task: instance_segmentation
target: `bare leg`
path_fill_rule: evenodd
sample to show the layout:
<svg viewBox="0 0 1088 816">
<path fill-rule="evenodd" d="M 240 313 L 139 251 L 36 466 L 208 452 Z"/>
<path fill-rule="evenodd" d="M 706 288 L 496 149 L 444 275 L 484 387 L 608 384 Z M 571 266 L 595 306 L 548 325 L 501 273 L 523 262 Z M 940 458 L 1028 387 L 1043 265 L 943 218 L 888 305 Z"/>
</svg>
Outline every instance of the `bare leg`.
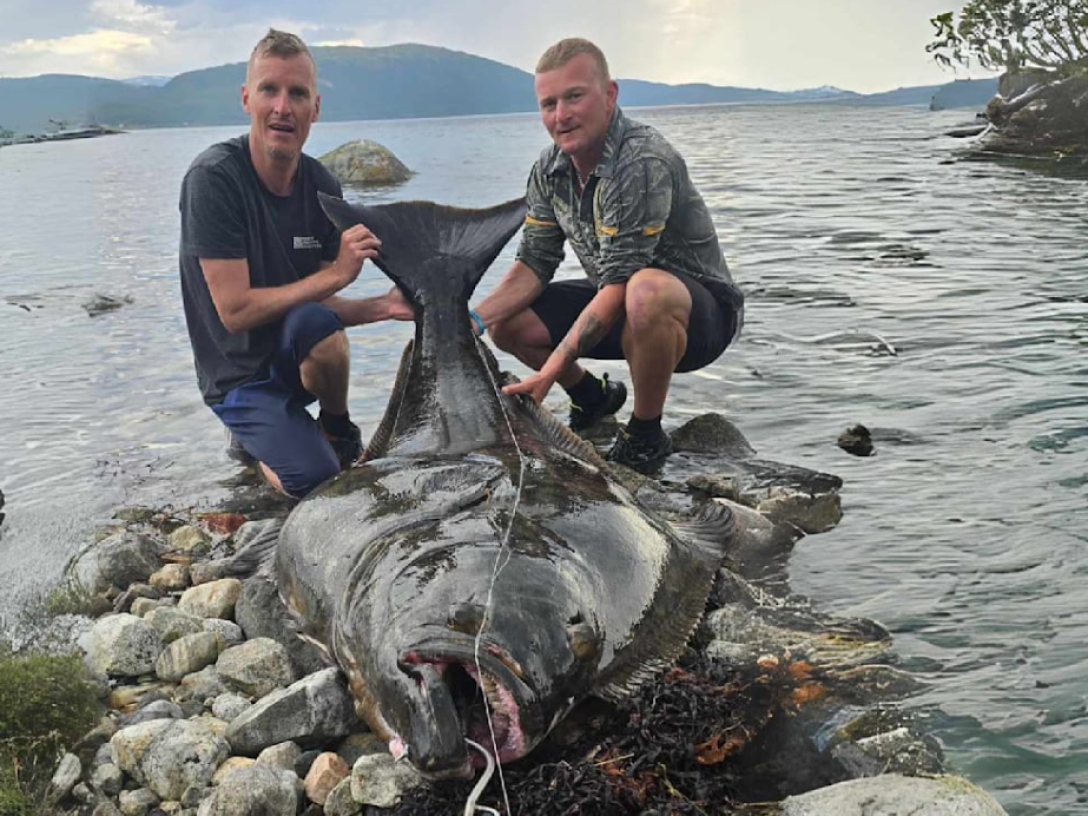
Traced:
<svg viewBox="0 0 1088 816">
<path fill-rule="evenodd" d="M 531 309 L 526 309 L 501 322 L 492 325 L 490 329 L 495 344 L 502 350 L 512 354 L 524 364 L 537 371 L 541 369 L 554 349 L 555 345 L 546 326 Z M 578 383 L 584 374 L 582 367 L 575 362 L 566 367 L 557 381 L 563 388 L 569 388 Z"/>
<path fill-rule="evenodd" d="M 629 365 L 634 393 L 633 415 L 640 419 L 652 419 L 662 414 L 674 369 L 686 350 L 688 324 L 691 311 L 691 297 L 685 285 L 667 271 L 646 267 L 628 281 L 625 301 L 626 321 L 622 338 L 623 349 Z"/>
<path fill-rule="evenodd" d="M 349 411 L 347 402 L 350 366 L 350 349 L 348 339 L 344 331 L 336 331 L 312 347 L 309 353 L 300 366 L 300 376 L 304 388 L 318 399 L 321 408 L 328 413 L 341 416 Z"/>
</svg>

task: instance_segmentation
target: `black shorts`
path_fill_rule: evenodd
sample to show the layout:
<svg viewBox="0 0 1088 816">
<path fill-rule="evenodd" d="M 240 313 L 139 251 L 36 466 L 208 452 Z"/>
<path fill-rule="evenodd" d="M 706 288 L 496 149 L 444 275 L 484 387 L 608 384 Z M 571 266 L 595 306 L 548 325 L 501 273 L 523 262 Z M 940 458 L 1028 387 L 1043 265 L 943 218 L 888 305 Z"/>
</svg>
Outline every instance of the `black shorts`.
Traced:
<svg viewBox="0 0 1088 816">
<path fill-rule="evenodd" d="M 702 284 L 686 275 L 671 273 L 684 283 L 691 296 L 692 306 L 689 320 L 687 346 L 674 371 L 687 372 L 702 368 L 716 360 L 724 351 L 734 337 L 737 321 L 732 310 L 721 306 Z M 530 307 L 545 325 L 549 332 L 553 348 L 562 340 L 585 308 L 598 292 L 597 287 L 588 278 L 549 283 L 539 297 Z M 591 359 L 612 360 L 626 359 L 621 345 L 625 321 L 622 317 L 598 344 L 583 356 Z"/>
</svg>

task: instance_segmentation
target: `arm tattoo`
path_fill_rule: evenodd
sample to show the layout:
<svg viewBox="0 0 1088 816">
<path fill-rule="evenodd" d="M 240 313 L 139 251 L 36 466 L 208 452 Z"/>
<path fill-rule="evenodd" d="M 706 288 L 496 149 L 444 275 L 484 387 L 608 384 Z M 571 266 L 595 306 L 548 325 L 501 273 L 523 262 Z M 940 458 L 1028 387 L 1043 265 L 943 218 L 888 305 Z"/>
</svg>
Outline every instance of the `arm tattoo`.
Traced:
<svg viewBox="0 0 1088 816">
<path fill-rule="evenodd" d="M 594 314 L 587 314 L 574 324 L 579 331 L 577 345 L 570 342 L 570 333 L 562 339 L 562 347 L 567 355 L 573 359 L 577 359 L 589 353 L 604 337 L 608 332 L 608 327 Z"/>
</svg>

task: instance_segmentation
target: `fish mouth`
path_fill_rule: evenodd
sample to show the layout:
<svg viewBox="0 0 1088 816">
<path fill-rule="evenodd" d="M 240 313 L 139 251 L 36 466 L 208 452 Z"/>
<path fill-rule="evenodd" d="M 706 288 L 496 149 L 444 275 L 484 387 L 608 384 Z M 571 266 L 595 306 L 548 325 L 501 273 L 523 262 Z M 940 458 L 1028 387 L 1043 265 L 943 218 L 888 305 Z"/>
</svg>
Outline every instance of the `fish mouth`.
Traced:
<svg viewBox="0 0 1088 816">
<path fill-rule="evenodd" d="M 474 642 L 460 643 L 436 638 L 434 642 L 422 643 L 402 653 L 399 661 L 402 671 L 417 677 L 425 676 L 432 681 L 442 682 L 448 692 L 459 722 L 461 739 L 472 740 L 488 749 L 499 763 L 514 761 L 524 756 L 532 746 L 526 728 L 532 728 L 534 695 L 520 675 L 521 671 L 517 663 L 504 652 L 493 645 L 482 645 L 477 656 Z M 487 761 L 476 752 L 469 752 L 472 764 L 477 769 L 485 767 Z"/>
</svg>

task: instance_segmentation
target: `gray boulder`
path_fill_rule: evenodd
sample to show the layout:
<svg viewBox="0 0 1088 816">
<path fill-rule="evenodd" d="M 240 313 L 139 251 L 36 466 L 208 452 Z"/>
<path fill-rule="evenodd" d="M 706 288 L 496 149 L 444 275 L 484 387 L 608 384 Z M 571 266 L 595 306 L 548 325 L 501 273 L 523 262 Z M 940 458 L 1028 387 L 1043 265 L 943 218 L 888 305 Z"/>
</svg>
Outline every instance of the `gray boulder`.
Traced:
<svg viewBox="0 0 1088 816">
<path fill-rule="evenodd" d="M 97 543 L 86 546 L 69 562 L 66 571 L 69 585 L 75 590 L 90 595 L 102 593 L 113 587 L 123 589 L 134 583 L 146 581 L 161 566 L 160 555 L 163 549 L 162 544 L 148 537 L 123 530 Z"/>
<path fill-rule="evenodd" d="M 360 757 L 353 767 L 350 779 L 352 797 L 355 802 L 379 808 L 390 808 L 398 804 L 404 794 L 410 790 L 425 784 L 424 780 L 409 763 L 396 761 L 390 754 L 373 754 Z"/>
<path fill-rule="evenodd" d="M 152 672 L 162 647 L 160 636 L 154 627 L 143 619 L 130 614 L 124 613 L 103 618 L 95 623 L 85 640 L 86 662 L 92 671 L 114 677 L 134 677 Z"/>
<path fill-rule="evenodd" d="M 179 800 L 190 786 L 208 786 L 216 769 L 230 754 L 230 746 L 207 725 L 198 721 L 178 720 L 155 720 L 120 730 L 110 739 L 115 765 L 164 800 Z"/>
<path fill-rule="evenodd" d="M 328 740 L 345 736 L 359 726 L 350 695 L 338 670 L 330 668 L 306 677 L 287 688 L 265 697 L 230 723 L 225 735 L 236 754 L 254 756 L 270 746 L 289 741 L 293 741 L 304 747 L 319 745 Z"/>
<path fill-rule="evenodd" d="M 913 778 L 890 774 L 870 778 L 854 780 L 818 789 L 799 796 L 786 798 L 781 805 L 781 816 L 899 816 L 904 813 L 913 816 L 1007 816 L 1006 811 L 985 792 L 963 778 L 954 776 L 940 776 L 932 778 Z"/>
<path fill-rule="evenodd" d="M 224 680 L 239 691 L 254 697 L 262 697 L 291 683 L 295 677 L 285 650 L 278 642 L 267 638 L 258 638 L 228 649 L 221 654 L 216 664 L 216 669 Z"/>
<path fill-rule="evenodd" d="M 370 140 L 360 139 L 345 144 L 320 157 L 320 161 L 343 183 L 349 185 L 389 185 L 401 183 L 408 180 L 414 174 L 393 153 L 383 146 Z"/>
<path fill-rule="evenodd" d="M 260 577 L 255 577 L 245 581 L 235 611 L 235 619 L 249 639 L 270 638 L 281 644 L 285 649 L 297 676 L 301 677 L 328 668 L 329 662 L 313 643 L 298 636 L 296 624 L 287 611 L 273 582 Z"/>
<path fill-rule="evenodd" d="M 172 682 L 180 681 L 185 676 L 198 671 L 216 662 L 224 647 L 224 638 L 216 632 L 201 631 L 178 639 L 167 646 L 158 657 L 155 668 L 156 673 L 160 679 Z"/>
<path fill-rule="evenodd" d="M 295 816 L 298 806 L 297 778 L 292 772 L 279 770 L 268 765 L 256 764 L 232 772 L 223 779 L 210 796 L 201 803 L 197 812 L 198 816 L 290 816 Z"/>
</svg>

